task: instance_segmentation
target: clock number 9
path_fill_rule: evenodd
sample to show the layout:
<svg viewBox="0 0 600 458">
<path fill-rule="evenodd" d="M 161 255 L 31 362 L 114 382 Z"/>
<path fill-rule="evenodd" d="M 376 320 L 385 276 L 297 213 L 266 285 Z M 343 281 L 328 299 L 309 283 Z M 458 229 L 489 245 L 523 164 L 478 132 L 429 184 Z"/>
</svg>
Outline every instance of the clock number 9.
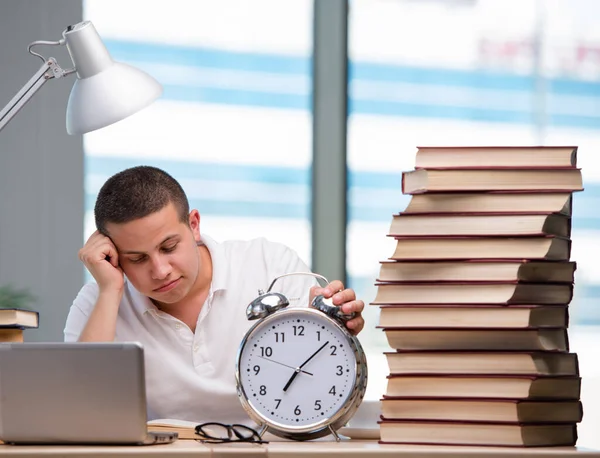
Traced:
<svg viewBox="0 0 600 458">
<path fill-rule="evenodd" d="M 258 375 L 260 371 L 260 366 L 256 365 L 253 368 L 255 375 Z M 339 365 L 338 367 L 340 367 Z M 340 375 L 339 373 L 338 375 Z"/>
</svg>

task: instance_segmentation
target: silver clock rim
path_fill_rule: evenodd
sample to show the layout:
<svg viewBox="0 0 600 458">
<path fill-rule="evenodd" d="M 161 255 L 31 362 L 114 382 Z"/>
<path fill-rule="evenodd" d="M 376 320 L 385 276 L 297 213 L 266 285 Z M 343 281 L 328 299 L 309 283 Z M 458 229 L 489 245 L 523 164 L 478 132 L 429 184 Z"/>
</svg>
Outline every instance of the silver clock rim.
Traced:
<svg viewBox="0 0 600 458">
<path fill-rule="evenodd" d="M 307 440 L 325 436 L 331 434 L 330 427 L 336 431 L 347 423 L 361 403 L 366 390 L 367 380 L 367 366 L 366 355 L 358 339 L 350 334 L 348 330 L 341 324 L 329 318 L 320 311 L 312 308 L 302 308 L 298 307 L 278 311 L 266 317 L 255 324 L 247 331 L 238 349 L 236 360 L 236 384 L 239 398 L 244 409 L 251 419 L 261 426 L 265 426 L 269 432 L 280 437 L 297 440 Z M 355 379 L 352 390 L 343 404 L 336 413 L 317 422 L 301 426 L 291 426 L 280 423 L 266 417 L 253 406 L 247 395 L 242 382 L 240 360 L 250 336 L 259 328 L 266 326 L 272 321 L 284 315 L 299 314 L 297 313 L 317 316 L 332 324 L 342 333 L 355 356 Z"/>
</svg>

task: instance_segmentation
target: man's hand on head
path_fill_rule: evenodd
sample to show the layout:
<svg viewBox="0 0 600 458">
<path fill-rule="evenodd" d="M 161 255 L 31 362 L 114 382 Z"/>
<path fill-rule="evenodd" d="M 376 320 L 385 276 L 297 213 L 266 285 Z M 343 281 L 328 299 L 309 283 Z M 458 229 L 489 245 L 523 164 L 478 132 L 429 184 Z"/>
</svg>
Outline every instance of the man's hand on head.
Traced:
<svg viewBox="0 0 600 458">
<path fill-rule="evenodd" d="M 364 308 L 364 301 L 356 299 L 356 295 L 353 289 L 345 288 L 343 284 L 340 280 L 334 280 L 325 287 L 321 287 L 315 286 L 311 288 L 310 295 L 310 303 L 316 296 L 321 295 L 327 298 L 331 298 L 334 305 L 341 307 L 343 313 L 348 314 L 355 312 L 356 316 L 352 319 L 346 322 L 346 326 L 353 335 L 357 335 L 364 327 L 364 320 L 362 316 L 362 312 Z"/>
<path fill-rule="evenodd" d="M 79 258 L 84 264 L 96 281 L 101 292 L 113 292 L 122 293 L 124 286 L 124 277 L 123 272 L 119 264 L 118 252 L 111 239 L 96 230 L 90 237 L 84 246 L 79 252 Z"/>
</svg>

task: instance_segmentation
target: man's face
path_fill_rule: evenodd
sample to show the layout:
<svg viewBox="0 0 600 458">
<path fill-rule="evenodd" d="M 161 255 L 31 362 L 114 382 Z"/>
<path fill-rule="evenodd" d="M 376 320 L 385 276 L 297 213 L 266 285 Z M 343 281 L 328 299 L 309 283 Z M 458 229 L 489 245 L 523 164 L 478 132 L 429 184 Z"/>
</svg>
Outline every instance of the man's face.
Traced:
<svg viewBox="0 0 600 458">
<path fill-rule="evenodd" d="M 135 288 L 141 293 L 160 303 L 174 304 L 186 298 L 195 285 L 200 269 L 200 260 L 196 242 L 200 240 L 199 227 L 199 213 L 194 209 L 189 216 L 189 225 L 180 221 L 175 206 L 171 202 L 161 210 L 147 216 L 124 224 L 110 223 L 105 226 L 118 251 L 119 257 L 119 264 Z"/>
</svg>

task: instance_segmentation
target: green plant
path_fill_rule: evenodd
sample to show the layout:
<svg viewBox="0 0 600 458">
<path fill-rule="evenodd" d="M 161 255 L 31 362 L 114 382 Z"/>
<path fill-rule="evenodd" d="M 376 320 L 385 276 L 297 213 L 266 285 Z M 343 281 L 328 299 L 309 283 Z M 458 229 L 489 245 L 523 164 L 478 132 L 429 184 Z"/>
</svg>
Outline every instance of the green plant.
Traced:
<svg viewBox="0 0 600 458">
<path fill-rule="evenodd" d="M 0 309 L 6 309 L 13 308 L 29 310 L 29 305 L 35 298 L 30 292 L 24 289 L 17 289 L 9 284 L 4 286 L 0 286 Z"/>
</svg>

